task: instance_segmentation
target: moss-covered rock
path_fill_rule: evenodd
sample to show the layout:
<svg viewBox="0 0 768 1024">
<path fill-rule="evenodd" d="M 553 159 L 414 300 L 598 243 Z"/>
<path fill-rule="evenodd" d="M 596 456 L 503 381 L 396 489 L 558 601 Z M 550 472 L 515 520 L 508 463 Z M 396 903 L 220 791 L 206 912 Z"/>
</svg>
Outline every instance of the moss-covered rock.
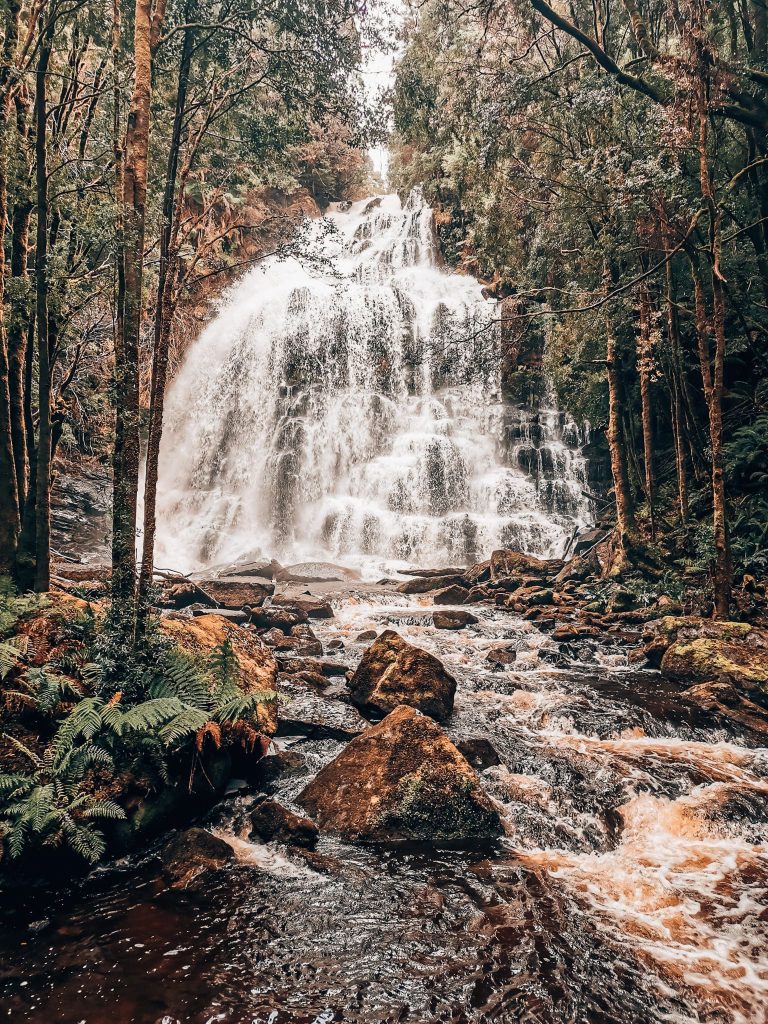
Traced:
<svg viewBox="0 0 768 1024">
<path fill-rule="evenodd" d="M 658 631 L 646 650 L 657 656 L 662 646 L 669 641 L 660 661 L 661 671 L 670 678 L 683 681 L 728 683 L 740 690 L 768 695 L 768 632 L 745 623 L 712 621 L 699 619 L 676 619 L 667 617 L 661 621 Z"/>
<path fill-rule="evenodd" d="M 501 826 L 497 811 L 481 787 L 476 772 L 436 723 L 410 707 L 399 707 L 380 723 L 352 741 L 337 758 L 324 767 L 298 797 L 299 804 L 312 815 L 322 829 L 356 842 L 467 842 L 492 839 L 500 834 Z"/>
<path fill-rule="evenodd" d="M 199 656 L 207 657 L 228 640 L 231 644 L 240 672 L 240 685 L 245 693 L 276 691 L 277 681 L 277 664 L 272 652 L 253 631 L 244 629 L 219 615 L 212 614 L 194 618 L 168 616 L 161 619 L 161 629 L 182 651 Z M 271 701 L 258 707 L 258 723 L 261 731 L 272 736 L 277 730 L 277 701 Z"/>
</svg>

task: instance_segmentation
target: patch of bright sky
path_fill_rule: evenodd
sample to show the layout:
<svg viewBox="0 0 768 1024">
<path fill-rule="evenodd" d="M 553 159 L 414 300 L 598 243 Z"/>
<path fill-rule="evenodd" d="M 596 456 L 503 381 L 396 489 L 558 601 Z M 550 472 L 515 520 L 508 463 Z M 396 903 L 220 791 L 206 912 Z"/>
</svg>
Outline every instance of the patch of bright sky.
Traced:
<svg viewBox="0 0 768 1024">
<path fill-rule="evenodd" d="M 386 103 L 386 93 L 394 83 L 394 67 L 399 55 L 400 46 L 397 40 L 406 11 L 406 0 L 371 0 L 367 14 L 378 28 L 383 41 L 378 44 L 368 44 L 362 70 L 364 86 L 369 104 L 375 109 Z M 375 171 L 386 185 L 388 176 L 389 152 L 386 146 L 380 145 L 371 148 L 368 152 Z"/>
</svg>

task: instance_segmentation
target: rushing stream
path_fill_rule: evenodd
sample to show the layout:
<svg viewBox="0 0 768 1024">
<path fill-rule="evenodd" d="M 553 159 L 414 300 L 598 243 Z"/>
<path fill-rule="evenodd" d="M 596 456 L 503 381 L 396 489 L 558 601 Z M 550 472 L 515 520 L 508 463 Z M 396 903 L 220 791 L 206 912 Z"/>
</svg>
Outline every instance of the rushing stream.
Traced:
<svg viewBox="0 0 768 1024">
<path fill-rule="evenodd" d="M 480 609 L 480 624 L 458 633 L 436 632 L 418 601 L 384 593 L 379 599 L 351 598 L 317 631 L 325 642 L 342 639 L 341 659 L 353 667 L 365 646 L 354 639 L 362 629 L 390 625 L 440 656 L 460 680 L 450 735 L 490 739 L 503 762 L 480 773 L 484 786 L 502 806 L 506 837 L 495 849 L 475 852 L 359 849 L 322 836 L 314 862 L 280 847 L 249 842 L 246 814 L 251 794 L 230 799 L 214 811 L 207 825 L 234 845 L 238 859 L 193 892 L 169 892 L 150 858 L 97 873 L 80 888 L 0 918 L 0 999 L 9 1019 L 68 1024 L 207 1022 L 294 1024 L 314 1022 L 537 1022 L 697 1022 L 759 1024 L 768 1014 L 766 931 L 767 752 L 688 709 L 657 673 L 633 671 L 623 653 L 600 644 L 581 644 L 575 666 L 557 668 L 557 646 L 533 624 L 496 609 Z M 313 773 L 342 747 L 339 741 L 284 736 L 278 741 L 305 756 L 305 766 L 273 787 L 288 804 Z M 501 638 L 515 641 L 519 652 L 511 670 L 492 671 L 484 655 Z"/>
<path fill-rule="evenodd" d="M 265 556 L 286 562 L 320 558 L 360 567 L 374 580 L 386 569 L 413 564 L 472 564 L 500 545 L 546 556 L 559 556 L 575 528 L 590 520 L 579 428 L 553 409 L 525 410 L 502 401 L 497 304 L 483 300 L 477 281 L 441 268 L 433 235 L 432 213 L 415 192 L 403 208 L 396 195 L 360 202 L 313 225 L 305 259 L 276 260 L 247 274 L 229 293 L 219 313 L 192 348 L 169 394 L 160 469 L 159 564 L 185 571 L 212 564 Z"/>
</svg>

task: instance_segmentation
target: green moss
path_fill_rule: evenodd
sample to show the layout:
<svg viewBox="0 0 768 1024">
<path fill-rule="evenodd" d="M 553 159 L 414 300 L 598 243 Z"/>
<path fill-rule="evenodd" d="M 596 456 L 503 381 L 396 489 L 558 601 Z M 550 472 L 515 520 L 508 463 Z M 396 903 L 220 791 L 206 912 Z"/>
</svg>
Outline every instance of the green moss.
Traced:
<svg viewBox="0 0 768 1024">
<path fill-rule="evenodd" d="M 453 773 L 432 769 L 404 777 L 397 789 L 395 807 L 385 814 L 382 824 L 389 829 L 395 829 L 416 840 L 454 840 L 470 838 L 491 838 L 499 834 L 498 817 L 492 809 L 484 805 L 484 798 L 471 778 L 457 778 Z"/>
</svg>

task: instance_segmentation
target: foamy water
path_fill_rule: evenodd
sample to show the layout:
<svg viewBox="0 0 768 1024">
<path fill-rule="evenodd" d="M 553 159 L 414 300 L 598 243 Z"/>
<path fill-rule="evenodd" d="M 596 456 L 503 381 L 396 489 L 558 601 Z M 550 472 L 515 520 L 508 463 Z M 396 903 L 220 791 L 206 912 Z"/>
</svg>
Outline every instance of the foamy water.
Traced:
<svg viewBox="0 0 768 1024">
<path fill-rule="evenodd" d="M 168 397 L 160 467 L 158 564 L 185 570 L 262 555 L 288 561 L 328 558 L 364 569 L 368 576 L 413 564 L 469 563 L 504 545 L 547 556 L 559 555 L 576 526 L 589 521 L 581 433 L 555 409 L 525 410 L 502 402 L 497 304 L 483 300 L 477 281 L 446 271 L 438 262 L 431 211 L 415 193 L 404 207 L 394 195 L 330 214 L 331 234 L 319 223 L 310 234 L 311 265 L 290 259 L 252 270 L 229 292 L 217 316 L 192 347 Z"/>
</svg>

